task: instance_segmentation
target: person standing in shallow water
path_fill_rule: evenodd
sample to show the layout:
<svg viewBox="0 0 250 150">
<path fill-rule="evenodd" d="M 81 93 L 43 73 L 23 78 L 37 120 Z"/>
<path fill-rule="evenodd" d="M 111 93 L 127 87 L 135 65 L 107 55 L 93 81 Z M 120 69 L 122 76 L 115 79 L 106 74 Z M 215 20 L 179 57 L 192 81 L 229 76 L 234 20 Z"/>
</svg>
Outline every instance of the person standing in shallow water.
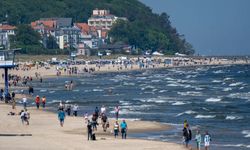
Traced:
<svg viewBox="0 0 250 150">
<path fill-rule="evenodd" d="M 124 119 L 120 125 L 121 129 L 122 139 L 126 139 L 127 135 L 127 128 L 128 130 L 127 124 L 125 120 Z"/>
<path fill-rule="evenodd" d="M 60 126 L 63 127 L 65 118 L 65 112 L 63 110 L 59 110 L 58 114 L 58 118 L 60 122 Z"/>
<path fill-rule="evenodd" d="M 39 109 L 40 103 L 40 98 L 37 94 L 35 101 L 37 109 Z"/>
<path fill-rule="evenodd" d="M 201 148 L 201 139 L 202 141 L 201 135 L 199 130 L 197 130 L 197 135 L 196 133 L 195 139 L 197 147 L 197 150 L 200 150 Z"/>
<path fill-rule="evenodd" d="M 44 96 L 43 95 L 42 102 L 42 107 L 45 108 L 46 101 L 46 97 Z"/>
<path fill-rule="evenodd" d="M 189 127 L 189 123 L 188 125 L 187 123 L 183 130 L 183 135 L 186 147 L 187 148 L 189 148 L 189 142 L 191 141 L 192 137 L 192 133 Z"/>
</svg>

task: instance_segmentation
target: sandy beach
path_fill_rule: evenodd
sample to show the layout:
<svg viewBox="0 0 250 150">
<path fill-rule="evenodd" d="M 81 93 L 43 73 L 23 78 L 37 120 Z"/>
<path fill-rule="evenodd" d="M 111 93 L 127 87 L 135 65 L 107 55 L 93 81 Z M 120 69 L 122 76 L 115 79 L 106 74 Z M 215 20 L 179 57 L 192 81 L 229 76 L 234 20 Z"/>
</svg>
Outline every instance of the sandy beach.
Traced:
<svg viewBox="0 0 250 150">
<path fill-rule="evenodd" d="M 37 110 L 34 108 L 28 108 L 31 115 L 30 125 L 23 125 L 19 115 L 13 115 L 15 116 L 6 115 L 12 110 L 10 105 L 6 105 L 1 102 L 0 105 L 0 118 L 1 122 L 0 127 L 0 149 L 17 150 L 15 149 L 24 150 L 32 150 L 36 149 L 43 150 L 52 150 L 61 149 L 66 150 L 89 149 L 96 150 L 105 149 L 114 150 L 118 148 L 122 150 L 126 150 L 130 149 L 137 150 L 153 150 L 157 149 L 174 150 L 184 150 L 183 146 L 175 144 L 170 143 L 136 139 L 130 139 L 122 140 L 120 136 L 118 139 L 114 139 L 110 131 L 112 128 L 113 121 L 111 121 L 111 128 L 108 129 L 107 133 L 105 133 L 99 128 L 98 133 L 96 131 L 97 141 L 87 141 L 86 129 L 86 125 L 82 117 L 68 117 L 66 118 L 64 127 L 60 127 L 57 117 L 57 114 L 43 110 Z M 129 129 L 128 134 L 136 132 L 167 130 L 170 127 L 161 124 L 152 122 L 136 121 L 127 121 Z M 16 113 L 21 111 L 21 107 L 17 107 Z M 11 135 L 20 135 L 18 136 L 9 136 Z M 20 136 L 22 134 L 27 136 Z"/>
</svg>

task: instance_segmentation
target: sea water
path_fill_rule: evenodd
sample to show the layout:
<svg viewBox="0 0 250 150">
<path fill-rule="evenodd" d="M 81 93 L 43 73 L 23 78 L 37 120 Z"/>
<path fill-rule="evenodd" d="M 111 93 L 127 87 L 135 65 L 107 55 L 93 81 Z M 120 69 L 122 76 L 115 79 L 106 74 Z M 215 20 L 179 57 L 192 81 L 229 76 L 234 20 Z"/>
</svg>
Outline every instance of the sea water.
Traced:
<svg viewBox="0 0 250 150">
<path fill-rule="evenodd" d="M 229 66 L 208 66 L 164 69 L 115 73 L 96 74 L 88 77 L 66 77 L 54 79 L 46 79 L 42 84 L 37 81 L 33 83 L 35 93 L 41 96 L 45 95 L 49 106 L 56 108 L 61 100 L 73 104 L 77 103 L 80 107 L 80 114 L 87 112 L 91 114 L 96 106 L 100 106 L 105 105 L 108 109 L 109 117 L 114 117 L 114 107 L 118 104 L 121 108 L 120 114 L 122 118 L 127 118 L 137 120 L 141 120 L 154 121 L 169 124 L 173 126 L 172 130 L 158 133 L 154 133 L 132 134 L 132 136 L 137 137 L 154 140 L 169 141 L 178 143 L 182 143 L 182 135 L 183 121 L 187 119 L 193 131 L 193 138 L 195 135 L 195 129 L 200 129 L 203 136 L 205 131 L 209 131 L 212 137 L 211 148 L 219 150 L 245 150 L 250 149 L 250 65 L 233 65 Z M 64 84 L 71 81 L 73 79 L 74 87 L 72 91 L 68 91 L 64 88 Z"/>
</svg>

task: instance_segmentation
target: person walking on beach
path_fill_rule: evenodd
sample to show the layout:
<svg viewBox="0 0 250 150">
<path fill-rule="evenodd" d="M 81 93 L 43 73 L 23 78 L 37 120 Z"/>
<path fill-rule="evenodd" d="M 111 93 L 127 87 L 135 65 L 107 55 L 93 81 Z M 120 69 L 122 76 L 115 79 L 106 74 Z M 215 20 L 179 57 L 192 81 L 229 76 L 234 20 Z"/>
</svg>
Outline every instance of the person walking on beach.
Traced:
<svg viewBox="0 0 250 150">
<path fill-rule="evenodd" d="M 86 111 L 84 115 L 85 124 L 89 123 L 88 122 L 88 113 Z"/>
<path fill-rule="evenodd" d="M 120 125 L 121 129 L 122 139 L 126 139 L 127 133 L 127 128 L 128 130 L 127 124 L 125 120 L 124 119 Z"/>
<path fill-rule="evenodd" d="M 183 135 L 185 142 L 186 148 L 189 148 L 189 142 L 191 141 L 192 137 L 192 133 L 189 127 L 189 123 L 188 125 L 187 123 L 183 130 Z"/>
<path fill-rule="evenodd" d="M 27 125 L 29 125 L 30 114 L 26 108 L 25 111 L 24 119 Z"/>
<path fill-rule="evenodd" d="M 26 109 L 27 105 L 27 99 L 28 98 L 24 97 L 23 96 L 22 101 L 24 109 Z"/>
<path fill-rule="evenodd" d="M 204 137 L 204 140 L 205 150 L 209 150 L 209 149 L 211 138 L 210 134 L 209 134 L 207 130 L 206 133 Z"/>
<path fill-rule="evenodd" d="M 114 133 L 115 139 L 118 135 L 119 131 L 119 124 L 117 120 L 116 121 L 114 124 Z"/>
<path fill-rule="evenodd" d="M 92 122 L 91 124 L 90 120 L 88 120 L 87 127 L 88 140 L 91 140 L 92 134 Z"/>
<path fill-rule="evenodd" d="M 200 150 L 201 148 L 201 139 L 202 141 L 201 135 L 199 130 L 197 130 L 197 135 L 196 133 L 195 139 L 197 147 L 197 150 Z"/>
<path fill-rule="evenodd" d="M 71 114 L 71 104 L 67 104 L 66 107 L 66 111 L 69 117 Z"/>
<path fill-rule="evenodd" d="M 42 107 L 45 108 L 46 101 L 46 97 L 44 96 L 43 95 L 42 102 Z"/>
<path fill-rule="evenodd" d="M 58 118 L 60 122 L 60 126 L 63 127 L 65 118 L 65 112 L 63 110 L 59 110 L 58 114 Z"/>
<path fill-rule="evenodd" d="M 97 119 L 99 116 L 99 108 L 97 106 L 95 109 L 95 114 L 97 115 Z"/>
<path fill-rule="evenodd" d="M 37 109 L 39 109 L 40 103 L 40 98 L 37 94 L 35 101 Z"/>
<path fill-rule="evenodd" d="M 105 114 L 106 112 L 106 107 L 103 105 L 102 104 L 101 111 L 101 116 Z"/>
<path fill-rule="evenodd" d="M 115 108 L 115 116 L 116 120 L 118 120 L 120 108 L 121 107 L 117 106 Z"/>
<path fill-rule="evenodd" d="M 77 104 L 76 103 L 73 107 L 73 114 L 76 118 L 77 117 L 77 113 L 79 108 Z"/>
</svg>

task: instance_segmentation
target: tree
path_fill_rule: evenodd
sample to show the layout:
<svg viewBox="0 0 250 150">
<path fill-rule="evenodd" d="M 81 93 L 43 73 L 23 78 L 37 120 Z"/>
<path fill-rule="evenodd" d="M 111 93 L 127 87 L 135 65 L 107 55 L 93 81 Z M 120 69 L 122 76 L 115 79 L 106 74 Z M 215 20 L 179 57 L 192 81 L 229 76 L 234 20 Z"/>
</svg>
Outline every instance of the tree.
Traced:
<svg viewBox="0 0 250 150">
<path fill-rule="evenodd" d="M 54 37 L 50 35 L 48 38 L 48 40 L 46 42 L 46 48 L 49 49 L 57 49 L 58 47 L 58 45 Z"/>
<path fill-rule="evenodd" d="M 18 44 L 19 45 L 40 45 L 40 43 L 41 37 L 39 33 L 35 31 L 28 25 L 19 25 L 17 28 L 16 37 L 16 41 Z"/>
</svg>

